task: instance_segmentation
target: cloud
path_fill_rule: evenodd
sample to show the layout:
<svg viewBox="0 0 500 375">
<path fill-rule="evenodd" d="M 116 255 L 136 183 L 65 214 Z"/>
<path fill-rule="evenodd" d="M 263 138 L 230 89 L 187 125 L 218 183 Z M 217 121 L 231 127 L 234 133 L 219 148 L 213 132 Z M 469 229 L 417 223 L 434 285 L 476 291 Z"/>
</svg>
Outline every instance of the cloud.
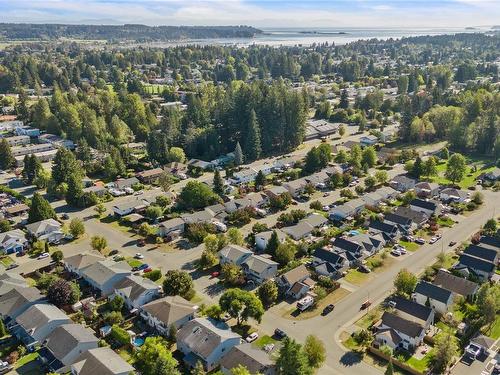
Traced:
<svg viewBox="0 0 500 375">
<path fill-rule="evenodd" d="M 223 25 L 246 24 L 261 27 L 311 26 L 316 27 L 435 27 L 466 26 L 496 24 L 500 18 L 500 10 L 497 0 L 303 0 L 0 0 L 0 13 L 4 22 L 113 23 L 142 23 L 150 25 Z"/>
</svg>

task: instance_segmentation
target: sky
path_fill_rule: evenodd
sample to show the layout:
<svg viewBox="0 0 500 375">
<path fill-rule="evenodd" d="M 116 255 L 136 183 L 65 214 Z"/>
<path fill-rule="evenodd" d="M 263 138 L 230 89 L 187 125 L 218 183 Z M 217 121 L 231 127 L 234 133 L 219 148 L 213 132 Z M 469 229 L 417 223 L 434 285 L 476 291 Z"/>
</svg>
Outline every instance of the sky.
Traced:
<svg viewBox="0 0 500 375">
<path fill-rule="evenodd" d="M 359 27 L 451 27 L 488 26 L 500 24 L 500 0 L 0 0 L 0 22 L 115 24 L 131 23 L 153 25 L 249 25 L 257 27 Z"/>
</svg>

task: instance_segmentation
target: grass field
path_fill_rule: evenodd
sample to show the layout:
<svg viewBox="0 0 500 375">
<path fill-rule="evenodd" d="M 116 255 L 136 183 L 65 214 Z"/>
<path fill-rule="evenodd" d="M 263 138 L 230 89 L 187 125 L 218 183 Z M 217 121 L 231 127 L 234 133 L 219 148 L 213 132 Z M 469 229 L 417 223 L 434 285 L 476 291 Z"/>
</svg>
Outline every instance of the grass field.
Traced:
<svg viewBox="0 0 500 375">
<path fill-rule="evenodd" d="M 14 262 L 11 257 L 7 255 L 8 256 L 2 256 L 0 259 L 0 263 L 5 267 L 9 266 L 10 264 L 14 263 Z"/>
<path fill-rule="evenodd" d="M 417 243 L 413 242 L 403 241 L 399 241 L 400 245 L 404 246 L 407 251 L 413 252 L 419 249 L 420 246 Z"/>
<path fill-rule="evenodd" d="M 485 168 L 485 166 L 489 161 L 485 160 L 471 158 L 467 158 L 467 171 L 464 178 L 460 182 L 456 183 L 463 189 L 466 189 L 472 186 L 476 186 L 476 180 L 480 174 L 486 173 L 496 168 L 493 166 Z M 444 176 L 446 169 L 446 163 L 442 163 L 437 165 L 438 176 L 433 177 L 430 179 L 434 182 L 444 185 L 448 184 L 452 184 L 452 182 L 446 178 Z M 473 172 L 472 167 L 476 167 L 477 171 Z"/>
<path fill-rule="evenodd" d="M 155 84 L 150 84 L 146 85 L 143 85 L 143 88 L 146 93 L 151 94 L 161 94 L 167 85 Z"/>
<path fill-rule="evenodd" d="M 367 281 L 369 277 L 369 274 L 361 272 L 356 269 L 350 269 L 344 278 L 344 280 L 354 285 L 360 285 Z"/>
</svg>

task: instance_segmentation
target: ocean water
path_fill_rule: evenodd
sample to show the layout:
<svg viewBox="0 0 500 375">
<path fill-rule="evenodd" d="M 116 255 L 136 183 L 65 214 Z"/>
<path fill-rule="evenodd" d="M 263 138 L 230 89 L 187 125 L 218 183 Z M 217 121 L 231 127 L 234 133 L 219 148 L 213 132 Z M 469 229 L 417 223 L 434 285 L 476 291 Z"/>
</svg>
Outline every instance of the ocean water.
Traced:
<svg viewBox="0 0 500 375">
<path fill-rule="evenodd" d="M 400 38 L 405 37 L 427 35 L 436 35 L 462 33 L 487 32 L 492 30 L 486 27 L 478 27 L 476 28 L 261 28 L 263 33 L 255 36 L 254 38 L 229 38 L 186 40 L 176 42 L 140 43 L 152 46 L 163 47 L 177 45 L 187 45 L 191 44 L 206 45 L 212 44 L 245 46 L 256 45 L 285 46 L 291 46 L 300 45 L 305 46 L 327 42 L 331 44 L 341 45 L 359 40 L 376 38 L 381 39 Z"/>
</svg>

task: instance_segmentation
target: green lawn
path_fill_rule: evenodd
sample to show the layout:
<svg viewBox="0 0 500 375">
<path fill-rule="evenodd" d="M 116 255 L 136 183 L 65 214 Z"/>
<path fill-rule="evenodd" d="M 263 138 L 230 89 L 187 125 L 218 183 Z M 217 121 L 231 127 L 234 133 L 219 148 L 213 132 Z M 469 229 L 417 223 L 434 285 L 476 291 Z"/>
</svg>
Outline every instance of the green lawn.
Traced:
<svg viewBox="0 0 500 375">
<path fill-rule="evenodd" d="M 467 158 L 467 171 L 464 177 L 461 182 L 456 183 L 463 189 L 467 189 L 468 187 L 475 186 L 477 177 L 482 174 L 490 171 L 494 169 L 494 166 L 483 169 L 485 162 L 484 160 L 475 160 L 471 158 Z M 444 177 L 444 174 L 446 170 L 446 163 L 442 163 L 437 165 L 438 176 L 430 178 L 432 181 L 441 184 L 451 184 L 452 182 Z M 477 168 L 476 172 L 472 172 L 472 168 L 473 164 Z"/>
<path fill-rule="evenodd" d="M 431 356 L 430 355 L 430 351 L 421 359 L 417 359 L 413 356 L 409 358 L 406 362 L 406 364 L 407 364 L 418 371 L 424 373 L 427 369 L 430 363 Z"/>
<path fill-rule="evenodd" d="M 406 250 L 412 252 L 416 251 L 420 247 L 417 243 L 413 242 L 404 241 L 400 241 L 399 244 L 405 247 Z"/>
<path fill-rule="evenodd" d="M 127 259 L 127 262 L 132 268 L 141 266 L 143 264 L 140 260 L 132 258 L 128 258 L 130 259 Z"/>
<path fill-rule="evenodd" d="M 485 335 L 486 334 L 490 337 L 496 340 L 496 339 L 500 338 L 500 315 L 497 315 L 495 322 L 493 324 L 489 330 L 484 330 Z"/>
<path fill-rule="evenodd" d="M 446 218 L 439 217 L 436 222 L 441 227 L 452 227 L 455 223 L 452 219 L 448 217 Z"/>
<path fill-rule="evenodd" d="M 343 279 L 350 283 L 355 285 L 359 285 L 366 281 L 369 275 L 370 274 L 363 273 L 359 271 L 356 269 L 350 269 L 347 273 L 347 275 Z"/>
<path fill-rule="evenodd" d="M 268 344 L 276 344 L 277 342 L 278 341 L 272 338 L 272 337 L 268 335 L 264 335 L 264 336 L 259 337 L 252 345 L 260 349 L 261 349 Z"/>
<path fill-rule="evenodd" d="M 14 263 L 14 262 L 10 256 L 2 256 L 0 259 L 0 263 L 5 267 L 9 266 L 10 264 Z"/>
<path fill-rule="evenodd" d="M 22 357 L 16 362 L 15 367 L 18 368 L 32 361 L 37 359 L 39 355 L 38 352 L 33 352 L 35 353 L 29 353 Z"/>
<path fill-rule="evenodd" d="M 383 313 L 382 307 L 378 306 L 372 310 L 367 313 L 361 318 L 357 321 L 356 320 L 355 325 L 363 329 L 367 329 L 373 325 L 373 324 L 379 320 Z"/>
</svg>

